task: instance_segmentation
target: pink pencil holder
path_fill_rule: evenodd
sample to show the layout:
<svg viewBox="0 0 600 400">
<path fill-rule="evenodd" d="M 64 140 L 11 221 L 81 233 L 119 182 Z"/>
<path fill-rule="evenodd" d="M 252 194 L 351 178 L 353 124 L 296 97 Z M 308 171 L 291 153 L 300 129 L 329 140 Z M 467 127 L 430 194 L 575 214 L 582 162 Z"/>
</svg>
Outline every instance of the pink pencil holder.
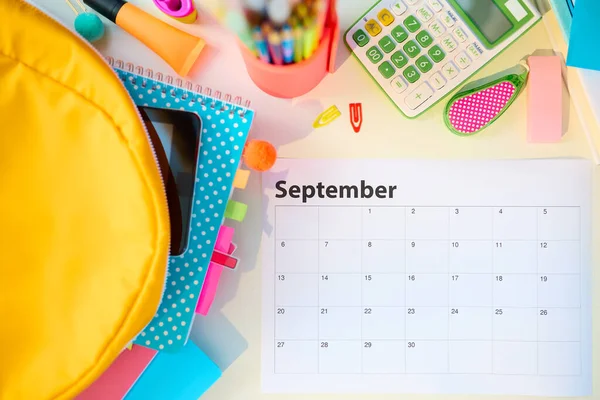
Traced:
<svg viewBox="0 0 600 400">
<path fill-rule="evenodd" d="M 287 65 L 278 65 L 268 64 L 257 58 L 255 54 L 244 45 L 240 43 L 241 52 L 249 75 L 255 84 L 266 93 L 279 98 L 291 98 L 300 96 L 315 88 L 328 73 L 333 73 L 335 69 L 335 58 L 339 36 L 339 25 L 334 0 L 332 0 L 325 25 L 322 38 L 318 47 L 310 58 L 299 63 Z"/>
</svg>

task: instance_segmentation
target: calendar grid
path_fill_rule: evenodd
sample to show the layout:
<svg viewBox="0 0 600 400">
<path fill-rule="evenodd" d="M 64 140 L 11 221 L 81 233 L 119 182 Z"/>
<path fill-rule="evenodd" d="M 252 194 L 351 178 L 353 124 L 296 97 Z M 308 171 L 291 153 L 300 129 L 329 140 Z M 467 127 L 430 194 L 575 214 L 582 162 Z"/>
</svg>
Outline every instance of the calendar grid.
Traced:
<svg viewBox="0 0 600 400">
<path fill-rule="evenodd" d="M 578 362 L 579 370 L 569 369 L 558 375 L 550 373 L 547 367 L 549 357 L 564 351 L 576 351 L 581 340 L 581 331 L 557 334 L 567 324 L 561 321 L 579 321 L 581 300 L 581 261 L 571 266 L 555 260 L 557 252 L 580 248 L 580 236 L 562 237 L 561 225 L 550 219 L 542 222 L 545 212 L 570 215 L 572 207 L 551 207 L 391 206 L 304 206 L 308 218 L 294 221 L 305 229 L 281 231 L 277 211 L 298 206 L 275 206 L 275 307 L 285 311 L 276 314 L 275 339 L 291 348 L 305 349 L 307 373 L 329 374 L 344 373 L 418 374 L 439 373 L 448 374 L 481 373 L 460 359 L 461 349 L 480 349 L 482 354 L 469 350 L 483 367 L 482 375 L 510 375 L 506 358 L 530 357 L 524 366 L 515 363 L 523 375 L 556 376 L 575 376 L 581 373 L 582 360 Z M 274 373 L 294 373 L 294 363 L 283 358 L 284 350 L 274 346 Z M 400 218 L 393 228 L 374 230 L 370 217 L 386 222 L 392 218 Z M 287 327 L 284 321 L 299 318 L 306 323 L 299 332 Z M 394 354 L 405 361 L 396 372 L 388 372 L 395 367 L 386 359 Z M 309 345 L 316 348 L 315 364 L 309 363 Z M 477 323 L 475 333 L 469 331 L 464 324 L 471 320 Z M 531 228 L 515 230 L 511 224 L 527 225 Z M 311 289 L 313 275 L 316 275 L 316 291 Z M 315 331 L 310 325 L 316 308 Z M 576 302 L 573 289 L 576 282 L 578 293 Z M 391 316 L 396 316 L 398 323 L 390 323 Z M 441 230 L 434 228 L 433 222 L 445 228 Z M 435 358 L 445 366 L 435 366 Z M 456 372 L 462 368 L 472 368 L 465 372 Z M 490 310 L 490 318 L 482 310 Z"/>
</svg>

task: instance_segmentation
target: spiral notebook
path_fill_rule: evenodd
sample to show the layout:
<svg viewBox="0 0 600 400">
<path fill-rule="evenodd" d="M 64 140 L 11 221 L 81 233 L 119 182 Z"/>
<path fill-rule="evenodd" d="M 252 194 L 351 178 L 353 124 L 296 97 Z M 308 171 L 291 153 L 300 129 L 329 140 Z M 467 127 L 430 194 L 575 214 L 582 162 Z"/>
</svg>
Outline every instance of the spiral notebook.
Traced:
<svg viewBox="0 0 600 400">
<path fill-rule="evenodd" d="M 211 89 L 177 79 L 172 78 L 132 64 L 109 58 L 108 61 L 113 67 L 129 92 L 136 105 L 195 112 L 202 120 L 202 129 L 192 202 L 190 228 L 187 247 L 181 255 L 170 257 L 166 284 L 161 304 L 150 324 L 139 334 L 134 343 L 154 349 L 175 352 L 182 348 L 187 341 L 194 317 L 196 307 L 220 227 L 224 219 L 225 210 L 232 191 L 232 185 L 254 115 L 247 100 L 243 105 L 240 97 L 233 98 L 229 95 L 222 96 L 217 90 L 213 96 Z"/>
</svg>

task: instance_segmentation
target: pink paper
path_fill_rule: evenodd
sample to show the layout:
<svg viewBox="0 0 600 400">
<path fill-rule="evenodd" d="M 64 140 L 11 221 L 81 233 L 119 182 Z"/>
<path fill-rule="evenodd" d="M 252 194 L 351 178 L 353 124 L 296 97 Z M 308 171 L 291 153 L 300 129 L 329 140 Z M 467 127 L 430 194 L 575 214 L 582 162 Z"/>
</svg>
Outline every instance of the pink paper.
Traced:
<svg viewBox="0 0 600 400">
<path fill-rule="evenodd" d="M 528 61 L 530 69 L 528 87 L 528 106 L 527 113 L 528 117 L 527 138 L 529 143 L 549 143 L 561 141 L 563 129 L 563 97 L 562 61 L 559 56 L 529 56 Z"/>
<path fill-rule="evenodd" d="M 137 380 L 155 356 L 158 351 L 137 345 L 133 345 L 131 350 L 125 349 L 108 369 L 89 387 L 77 397 L 77 400 L 121 400 Z"/>
</svg>

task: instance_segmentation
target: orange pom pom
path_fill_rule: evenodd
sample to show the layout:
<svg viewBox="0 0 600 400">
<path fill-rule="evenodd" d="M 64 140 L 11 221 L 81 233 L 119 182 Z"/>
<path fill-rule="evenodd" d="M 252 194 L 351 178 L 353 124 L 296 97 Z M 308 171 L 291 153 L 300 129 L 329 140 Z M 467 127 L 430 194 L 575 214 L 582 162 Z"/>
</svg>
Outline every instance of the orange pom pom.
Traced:
<svg viewBox="0 0 600 400">
<path fill-rule="evenodd" d="M 274 164 L 277 157 L 277 153 L 275 147 L 269 142 L 261 140 L 250 140 L 246 145 L 243 152 L 244 163 L 250 168 L 257 171 L 262 172 L 269 170 Z"/>
</svg>

